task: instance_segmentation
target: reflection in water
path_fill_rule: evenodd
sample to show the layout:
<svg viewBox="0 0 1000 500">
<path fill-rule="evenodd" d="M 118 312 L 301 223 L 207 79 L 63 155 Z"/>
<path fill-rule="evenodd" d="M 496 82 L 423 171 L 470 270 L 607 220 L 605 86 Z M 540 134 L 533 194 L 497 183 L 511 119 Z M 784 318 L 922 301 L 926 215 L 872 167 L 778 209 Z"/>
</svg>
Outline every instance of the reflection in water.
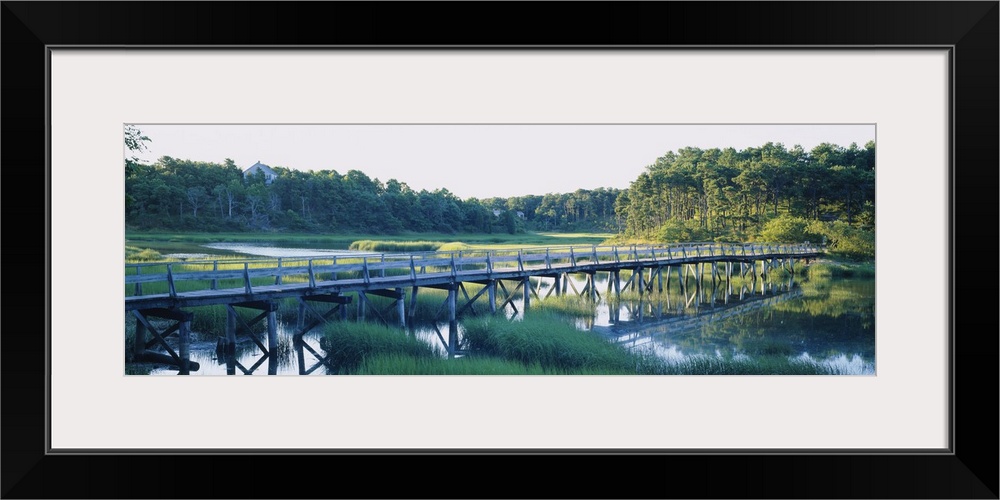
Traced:
<svg viewBox="0 0 1000 500">
<path fill-rule="evenodd" d="M 874 299 L 874 279 L 839 278 L 831 281 L 796 283 L 792 281 L 772 289 L 765 288 L 767 294 L 725 298 L 713 291 L 698 307 L 659 309 L 665 298 L 623 307 L 621 319 L 604 328 L 594 328 L 612 341 L 634 350 L 648 352 L 674 363 L 704 356 L 732 359 L 784 356 L 792 360 L 810 362 L 835 369 L 838 374 L 875 374 Z"/>
<path fill-rule="evenodd" d="M 265 354 L 252 339 L 246 336 L 238 336 L 236 345 L 228 353 L 216 343 L 206 342 L 193 343 L 190 352 L 190 359 L 200 364 L 199 370 L 190 375 L 259 375 L 274 374 L 278 375 L 327 374 L 328 370 L 313 366 L 323 354 L 319 344 L 321 335 L 318 329 L 304 335 L 302 349 L 297 349 L 293 334 L 293 326 L 280 321 L 277 323 L 278 339 L 278 346 L 273 356 Z M 178 370 L 167 367 L 160 367 L 152 370 L 151 375 L 176 375 Z M 308 373 L 299 373 L 302 365 L 313 369 Z M 302 358 L 298 356 L 297 350 L 302 350 Z"/>
<path fill-rule="evenodd" d="M 838 373 L 875 374 L 874 297 L 875 287 L 873 278 L 842 278 L 799 281 L 790 276 L 787 281 L 761 282 L 754 287 L 752 283 L 696 287 L 684 289 L 668 282 L 662 293 L 622 295 L 621 301 L 615 299 L 606 279 L 596 278 L 596 287 L 601 293 L 593 315 L 572 320 L 580 330 L 591 330 L 626 348 L 651 354 L 675 364 L 703 356 L 743 361 L 778 356 L 834 368 Z M 202 366 L 194 375 L 334 374 L 336 370 L 322 362 L 326 352 L 320 347 L 321 329 L 317 328 L 304 336 L 300 344 L 293 338 L 294 326 L 278 321 L 279 346 L 273 356 L 265 355 L 251 339 L 242 337 L 230 353 L 216 350 L 213 342 L 194 343 L 190 358 Z M 440 356 L 448 358 L 448 345 L 453 342 L 460 346 L 464 328 L 458 323 L 456 337 L 450 338 L 448 321 L 410 325 L 407 332 L 433 346 Z M 503 312 L 512 322 L 521 319 L 524 313 L 518 301 L 518 313 L 505 308 Z M 542 281 L 537 289 L 543 298 L 552 284 Z M 571 284 L 579 291 L 585 286 L 584 280 L 574 276 Z M 177 370 L 163 367 L 151 373 L 176 375 Z M 544 303 L 543 299 L 532 304 L 529 314 Z"/>
</svg>

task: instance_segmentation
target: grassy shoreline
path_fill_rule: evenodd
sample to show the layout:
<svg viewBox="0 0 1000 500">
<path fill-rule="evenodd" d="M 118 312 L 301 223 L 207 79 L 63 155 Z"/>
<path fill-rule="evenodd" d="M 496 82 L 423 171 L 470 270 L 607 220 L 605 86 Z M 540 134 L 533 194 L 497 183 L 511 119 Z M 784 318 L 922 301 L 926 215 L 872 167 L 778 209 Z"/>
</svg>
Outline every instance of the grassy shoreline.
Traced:
<svg viewBox="0 0 1000 500">
<path fill-rule="evenodd" d="M 251 243 L 296 245 L 348 250 L 354 242 L 367 242 L 365 250 L 370 250 L 373 245 L 392 244 L 411 245 L 415 242 L 422 242 L 421 246 L 437 246 L 447 244 L 462 243 L 477 248 L 493 248 L 527 246 L 552 246 L 574 244 L 600 244 L 614 235 L 603 233 L 567 233 L 545 232 L 508 234 L 502 233 L 401 233 L 393 235 L 375 235 L 360 233 L 326 234 L 304 233 L 219 233 L 126 231 L 126 245 L 140 246 L 144 243 L 159 245 L 179 244 L 198 245 L 213 243 Z"/>
<path fill-rule="evenodd" d="M 682 361 L 669 362 L 647 353 L 636 353 L 611 343 L 591 332 L 578 330 L 555 316 L 544 313 L 513 322 L 493 317 L 477 318 L 466 322 L 462 346 L 469 354 L 461 358 L 447 359 L 437 355 L 431 347 L 400 330 L 367 323 L 332 325 L 325 329 L 321 346 L 329 352 L 331 362 L 345 375 L 832 375 L 840 373 L 836 368 L 797 359 L 778 353 L 770 354 L 753 359 L 732 357 L 692 356 Z"/>
</svg>

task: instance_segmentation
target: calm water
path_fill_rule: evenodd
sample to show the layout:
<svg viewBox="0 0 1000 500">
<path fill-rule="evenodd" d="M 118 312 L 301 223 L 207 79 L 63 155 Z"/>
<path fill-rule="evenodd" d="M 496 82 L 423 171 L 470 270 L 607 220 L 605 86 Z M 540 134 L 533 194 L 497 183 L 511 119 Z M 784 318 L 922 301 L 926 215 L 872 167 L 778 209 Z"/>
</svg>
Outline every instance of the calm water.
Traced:
<svg viewBox="0 0 1000 500">
<path fill-rule="evenodd" d="M 650 352 L 670 361 L 679 361 L 698 356 L 712 356 L 737 359 L 779 355 L 836 367 L 842 373 L 868 375 L 875 373 L 875 282 L 873 278 L 839 278 L 775 281 L 751 290 L 734 284 L 731 290 L 722 285 L 713 290 L 707 285 L 699 296 L 692 290 L 685 297 L 673 279 L 663 294 L 651 294 L 638 301 L 622 302 L 618 308 L 607 303 L 607 276 L 597 275 L 597 289 L 602 295 L 593 318 L 566 319 L 582 330 L 591 330 L 628 349 Z M 321 355 L 319 327 L 304 336 L 305 346 L 295 346 L 292 337 L 294 326 L 278 321 L 279 349 L 274 359 L 267 359 L 251 339 L 242 337 L 236 352 L 237 367 L 227 365 L 225 356 L 217 352 L 211 335 L 199 335 L 206 340 L 192 345 L 191 359 L 201 365 L 192 375 L 267 374 L 269 370 L 279 375 L 328 374 L 328 370 L 308 348 Z M 225 250 L 257 255 L 278 256 L 326 256 L 344 252 L 231 244 Z M 441 356 L 447 357 L 448 322 L 417 324 L 410 332 L 435 347 Z M 175 375 L 177 371 L 162 367 L 151 372 L 157 375 Z M 578 277 L 571 277 L 579 291 L 585 283 Z M 544 280 L 540 290 L 542 296 L 547 292 L 550 280 Z M 266 333 L 260 332 L 257 336 L 266 344 Z"/>
<path fill-rule="evenodd" d="M 764 355 L 781 355 L 839 368 L 841 373 L 860 374 L 875 374 L 875 346 L 874 313 L 875 279 L 835 278 L 828 281 L 813 283 L 807 281 L 771 294 L 748 296 L 727 304 L 702 305 L 694 312 L 672 313 L 656 320 L 654 312 L 647 309 L 644 320 L 637 323 L 623 321 L 603 331 L 612 341 L 631 349 L 651 351 L 668 360 L 681 361 L 693 356 L 712 356 L 737 358 Z"/>
</svg>

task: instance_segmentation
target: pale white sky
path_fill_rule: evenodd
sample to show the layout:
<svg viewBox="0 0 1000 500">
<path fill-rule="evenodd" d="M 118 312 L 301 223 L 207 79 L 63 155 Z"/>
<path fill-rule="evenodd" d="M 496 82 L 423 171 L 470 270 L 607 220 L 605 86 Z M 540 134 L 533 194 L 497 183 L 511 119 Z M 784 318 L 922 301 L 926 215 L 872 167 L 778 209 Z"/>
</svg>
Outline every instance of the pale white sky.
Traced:
<svg viewBox="0 0 1000 500">
<path fill-rule="evenodd" d="M 354 168 L 384 182 L 393 177 L 416 190 L 445 188 L 461 198 L 503 197 L 564 192 L 601 187 L 627 188 L 645 167 L 667 152 L 687 147 L 744 149 L 772 142 L 811 149 L 824 141 L 846 147 L 855 142 L 861 147 L 875 137 L 875 125 L 442 125 L 136 125 L 150 140 L 147 151 L 138 156 L 149 163 L 163 156 L 200 161 L 221 163 L 231 157 L 242 170 L 256 162 L 300 170 L 335 170 L 342 174 Z"/>
</svg>

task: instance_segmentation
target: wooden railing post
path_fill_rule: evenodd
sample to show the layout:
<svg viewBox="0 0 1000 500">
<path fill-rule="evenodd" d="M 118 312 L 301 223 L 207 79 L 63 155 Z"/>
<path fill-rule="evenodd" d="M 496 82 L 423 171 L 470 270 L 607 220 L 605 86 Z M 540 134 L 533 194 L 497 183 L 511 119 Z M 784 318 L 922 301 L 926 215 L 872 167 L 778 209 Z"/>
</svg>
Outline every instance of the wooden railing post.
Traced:
<svg viewBox="0 0 1000 500">
<path fill-rule="evenodd" d="M 545 261 L 546 269 L 551 270 L 550 249 L 546 247 L 546 254 Z"/>
<path fill-rule="evenodd" d="M 211 288 L 212 290 L 216 290 L 218 285 L 218 281 L 217 279 L 213 277 L 211 281 Z M 213 274 L 218 272 L 218 261 L 216 260 L 217 261 L 213 261 Z"/>
<path fill-rule="evenodd" d="M 488 276 L 492 277 L 493 271 L 493 267 L 492 263 L 491 256 L 493 252 L 492 251 L 488 251 L 486 257 L 487 272 Z M 495 303 L 494 306 L 495 308 Z"/>
<path fill-rule="evenodd" d="M 135 285 L 135 295 L 140 296 L 142 295 L 142 285 L 139 281 Z M 141 267 L 140 265 L 136 265 L 136 274 L 137 276 L 141 275 Z"/>
<path fill-rule="evenodd" d="M 244 274 L 245 294 L 252 294 L 252 288 L 249 275 L 248 268 L 248 263 L 244 261 Z"/>
<path fill-rule="evenodd" d="M 172 272 L 172 264 L 167 264 L 167 277 L 169 296 L 172 298 L 176 298 L 176 292 Z"/>
<path fill-rule="evenodd" d="M 281 272 L 282 268 L 282 258 L 278 256 L 276 275 L 275 280 L 275 284 L 277 285 L 281 285 L 282 283 L 282 276 Z"/>
<path fill-rule="evenodd" d="M 309 258 L 308 265 L 308 272 L 309 288 L 315 288 L 316 286 L 315 277 L 313 267 L 313 260 Z"/>
<path fill-rule="evenodd" d="M 363 273 L 364 283 L 369 285 L 370 281 L 369 270 L 367 261 L 367 257 L 363 257 Z"/>
<path fill-rule="evenodd" d="M 411 279 L 415 281 L 416 279 L 416 274 L 415 267 L 414 258 L 411 254 L 410 259 L 410 275 Z"/>
<path fill-rule="evenodd" d="M 520 271 L 524 271 L 523 263 L 522 258 L 522 250 L 518 249 L 518 270 Z"/>
</svg>

